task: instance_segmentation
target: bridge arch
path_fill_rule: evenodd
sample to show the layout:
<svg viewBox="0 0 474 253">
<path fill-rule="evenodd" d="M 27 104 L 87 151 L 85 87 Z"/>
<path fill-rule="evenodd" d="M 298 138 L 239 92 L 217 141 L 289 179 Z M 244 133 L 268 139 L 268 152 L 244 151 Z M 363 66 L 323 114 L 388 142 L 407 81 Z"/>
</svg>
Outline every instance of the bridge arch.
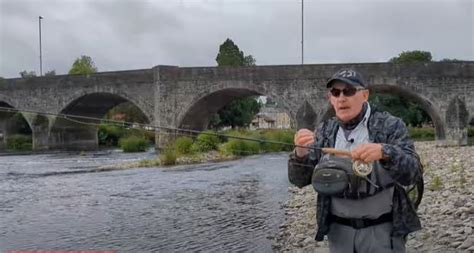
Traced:
<svg viewBox="0 0 474 253">
<path fill-rule="evenodd" d="M 2 94 L 0 94 L 0 103 L 2 103 L 1 107 L 18 108 L 19 105 L 18 105 L 14 99 L 10 99 L 9 97 Z"/>
<path fill-rule="evenodd" d="M 33 132 L 33 128 L 32 126 L 30 117 L 27 117 L 24 113 L 20 113 L 4 111 L 0 111 L 0 150 L 3 150 L 7 149 L 7 141 L 10 136 L 17 134 L 25 135 L 31 137 Z M 0 107 L 5 108 L 18 109 L 15 106 L 1 99 L 5 98 L 0 98 Z"/>
<path fill-rule="evenodd" d="M 75 120 L 60 118 L 56 118 L 51 124 L 49 140 L 50 148 L 85 150 L 94 149 L 98 147 L 98 131 L 95 125 L 98 123 L 97 120 Z M 145 116 L 145 122 L 141 123 L 148 123 L 152 122 L 149 115 L 148 115 L 135 103 L 126 97 L 116 94 L 104 92 L 94 92 L 77 96 L 72 100 L 58 112 L 62 114 L 84 116 L 98 119 L 102 119 L 108 111 L 118 105 L 126 102 L 130 102 L 140 110 Z M 93 124 L 86 124 L 88 123 L 95 123 Z"/>
<path fill-rule="evenodd" d="M 61 104 L 56 108 L 56 113 L 71 113 L 77 110 L 78 105 L 85 109 L 86 103 L 90 104 L 95 109 L 97 109 L 97 111 L 90 112 L 86 115 L 82 114 L 77 114 L 79 115 L 95 117 L 100 117 L 104 116 L 106 112 L 115 106 L 122 103 L 126 102 L 130 102 L 140 110 L 146 117 L 148 121 L 147 123 L 152 122 L 153 117 L 153 113 L 145 109 L 146 107 L 142 101 L 138 101 L 132 97 L 125 93 L 114 90 L 106 89 L 95 89 L 94 91 L 82 90 L 69 95 L 63 99 Z"/>
<path fill-rule="evenodd" d="M 236 99 L 252 96 L 269 96 L 278 103 L 282 104 L 284 112 L 291 116 L 290 111 L 288 106 L 282 98 L 274 94 L 267 94 L 266 91 L 255 89 L 255 85 L 254 88 L 238 87 L 240 88 L 227 88 L 217 89 L 213 91 L 204 93 L 199 95 L 192 101 L 188 105 L 178 116 L 176 120 L 178 127 L 187 129 L 200 130 L 206 129 L 209 123 L 211 116 L 216 113 L 226 105 Z M 292 121 L 290 125 L 294 125 Z"/>
<path fill-rule="evenodd" d="M 369 89 L 373 93 L 378 94 L 376 93 L 395 95 L 406 99 L 420 106 L 430 117 L 434 125 L 435 129 L 435 135 L 437 140 L 442 140 L 446 139 L 446 126 L 444 121 L 441 115 L 441 110 L 438 106 L 440 103 L 433 98 L 426 97 L 404 87 L 391 85 L 371 85 Z"/>
</svg>

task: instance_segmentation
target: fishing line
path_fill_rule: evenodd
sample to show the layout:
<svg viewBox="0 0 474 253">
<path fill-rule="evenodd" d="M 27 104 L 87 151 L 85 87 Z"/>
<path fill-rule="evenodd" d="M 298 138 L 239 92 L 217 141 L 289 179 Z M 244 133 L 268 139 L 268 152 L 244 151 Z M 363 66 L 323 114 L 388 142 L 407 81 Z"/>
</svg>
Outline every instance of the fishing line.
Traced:
<svg viewBox="0 0 474 253">
<path fill-rule="evenodd" d="M 151 132 L 156 132 L 156 130 L 166 130 L 171 132 L 167 132 L 158 131 L 158 135 L 165 134 L 172 135 L 176 135 L 176 132 L 186 133 L 196 135 L 201 134 L 214 136 L 233 139 L 263 143 L 295 147 L 306 148 L 313 150 L 320 150 L 325 153 L 342 156 L 351 157 L 350 151 L 334 149 L 335 148 L 324 148 L 298 145 L 290 143 L 245 137 L 222 134 L 214 132 L 179 128 L 162 126 L 140 123 L 97 118 L 88 116 L 76 115 L 60 113 L 54 113 L 31 110 L 26 110 L 7 107 L 0 107 L 0 111 L 14 113 L 29 113 L 38 115 L 58 117 L 75 123 L 97 127 L 101 124 L 105 123 L 122 126 L 126 125 L 130 128 L 143 130 Z M 80 121 L 82 120 L 97 121 L 98 123 Z"/>
<path fill-rule="evenodd" d="M 328 148 L 308 147 L 285 142 L 271 141 L 263 139 L 258 139 L 246 137 L 228 135 L 205 131 L 168 127 L 132 122 L 98 118 L 86 116 L 58 113 L 43 112 L 32 110 L 22 110 L 14 108 L 0 106 L 0 112 L 21 113 L 34 114 L 46 116 L 52 116 L 64 119 L 65 120 L 79 124 L 90 126 L 97 127 L 105 123 L 124 127 L 126 125 L 132 129 L 142 130 L 155 133 L 157 129 L 161 129 L 168 130 L 168 132 L 159 131 L 157 135 L 166 135 L 175 136 L 177 132 L 182 132 L 178 135 L 190 137 L 194 137 L 198 134 L 203 134 L 226 138 L 263 143 L 306 148 L 316 150 L 320 150 L 325 153 L 351 157 L 350 156 L 350 151 L 340 150 L 332 148 Z M 315 166 L 304 163 L 301 163 L 296 160 L 292 160 L 291 163 L 304 167 L 312 168 Z M 256 154 L 255 152 L 246 150 L 230 149 L 241 154 L 245 153 L 252 155 Z M 99 123 L 85 122 L 77 119 L 87 120 L 101 122 Z"/>
</svg>

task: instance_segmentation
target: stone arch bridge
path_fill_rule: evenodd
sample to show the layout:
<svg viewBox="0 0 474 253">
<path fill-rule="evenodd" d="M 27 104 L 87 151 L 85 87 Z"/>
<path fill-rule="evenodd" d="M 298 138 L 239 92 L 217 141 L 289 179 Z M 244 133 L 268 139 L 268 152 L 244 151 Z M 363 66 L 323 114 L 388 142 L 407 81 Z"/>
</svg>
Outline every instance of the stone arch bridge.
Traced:
<svg viewBox="0 0 474 253">
<path fill-rule="evenodd" d="M 269 96 L 281 104 L 297 127 L 314 128 L 318 121 L 330 115 L 330 107 L 326 98 L 325 81 L 338 70 L 344 68 L 352 68 L 360 72 L 369 84 L 372 92 L 399 95 L 417 103 L 432 117 L 436 131 L 436 137 L 440 144 L 453 145 L 467 145 L 467 127 L 474 114 L 474 62 L 437 62 L 431 63 L 396 64 L 388 63 L 338 64 L 262 66 L 230 68 L 224 67 L 193 67 L 157 66 L 150 69 L 98 73 L 87 76 L 73 75 L 63 75 L 48 77 L 0 79 L 0 106 L 51 113 L 61 113 L 102 118 L 108 110 L 121 103 L 128 101 L 136 105 L 146 116 L 151 124 L 159 126 L 187 128 L 198 130 L 205 129 L 211 115 L 233 99 L 251 95 L 262 95 Z M 68 121 L 50 116 L 43 116 L 27 113 L 23 114 L 32 131 L 34 150 L 57 149 L 93 149 L 98 147 L 97 128 Z M 4 148 L 6 139 L 14 130 L 8 122 L 12 114 L 0 113 L 0 149 Z M 156 133 L 159 145 L 164 144 L 168 140 L 160 131 Z"/>
</svg>

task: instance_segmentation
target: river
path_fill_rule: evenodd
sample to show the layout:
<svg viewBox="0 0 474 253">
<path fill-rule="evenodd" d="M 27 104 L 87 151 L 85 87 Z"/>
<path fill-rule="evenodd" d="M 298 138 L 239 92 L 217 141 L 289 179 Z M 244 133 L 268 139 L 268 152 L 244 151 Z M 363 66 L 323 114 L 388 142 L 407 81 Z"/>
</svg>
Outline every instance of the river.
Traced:
<svg viewBox="0 0 474 253">
<path fill-rule="evenodd" d="M 272 252 L 270 237 L 276 233 L 284 218 L 284 212 L 279 206 L 288 199 L 288 182 L 286 169 L 287 155 L 283 153 L 254 156 L 235 161 L 184 166 L 144 168 L 98 172 L 93 171 L 99 166 L 154 157 L 154 153 L 125 154 L 118 151 L 101 151 L 82 154 L 67 153 L 34 155 L 0 156 L 0 251 L 24 249 L 83 250 L 87 249 L 106 250 L 117 250 L 121 252 L 180 252 L 201 251 L 212 252 L 235 251 Z"/>
</svg>

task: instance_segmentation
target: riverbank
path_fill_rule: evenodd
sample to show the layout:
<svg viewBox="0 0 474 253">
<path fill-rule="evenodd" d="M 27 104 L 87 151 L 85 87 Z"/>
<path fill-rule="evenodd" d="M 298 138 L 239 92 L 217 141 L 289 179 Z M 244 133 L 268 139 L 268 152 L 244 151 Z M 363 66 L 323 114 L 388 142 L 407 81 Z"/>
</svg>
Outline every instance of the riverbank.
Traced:
<svg viewBox="0 0 474 253">
<path fill-rule="evenodd" d="M 407 243 L 408 252 L 474 252 L 474 166 L 474 147 L 436 147 L 434 142 L 416 142 L 416 148 L 425 166 L 424 178 L 425 182 L 425 192 L 418 212 L 424 229 L 409 235 Z M 289 187 L 290 199 L 283 206 L 285 213 L 285 222 L 281 225 L 273 245 L 276 252 L 327 252 L 327 241 L 321 242 L 314 241 L 316 225 L 316 197 L 312 187 L 308 186 L 301 189 L 294 187 Z"/>
<path fill-rule="evenodd" d="M 199 153 L 191 155 L 184 155 L 177 158 L 174 165 L 180 165 L 195 164 L 217 162 L 221 162 L 235 160 L 241 158 L 235 155 L 227 154 L 223 154 L 215 150 L 203 153 Z M 98 167 L 97 170 L 100 171 L 112 170 L 129 169 L 147 167 L 163 166 L 161 161 L 159 157 L 158 158 L 131 162 L 126 162 L 118 164 L 106 165 Z"/>
</svg>

